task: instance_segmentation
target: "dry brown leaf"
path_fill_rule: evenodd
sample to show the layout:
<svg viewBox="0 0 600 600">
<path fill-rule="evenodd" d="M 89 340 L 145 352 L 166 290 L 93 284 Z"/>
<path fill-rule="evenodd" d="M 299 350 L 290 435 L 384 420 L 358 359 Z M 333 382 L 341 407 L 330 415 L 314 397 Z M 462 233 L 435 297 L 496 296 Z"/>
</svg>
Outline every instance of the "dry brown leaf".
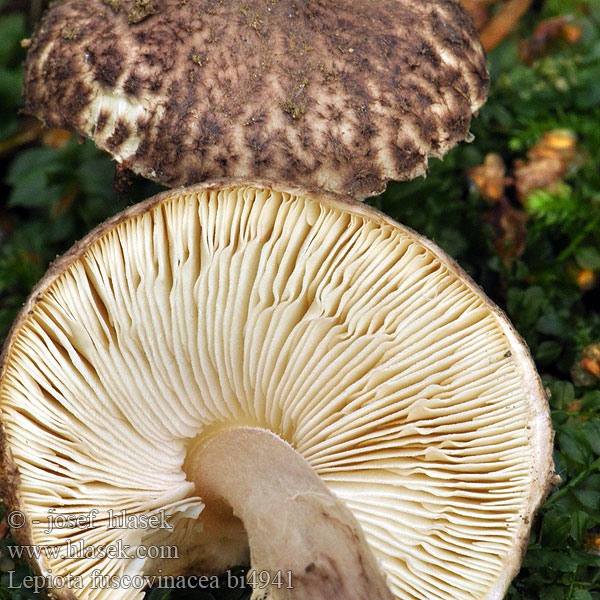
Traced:
<svg viewBox="0 0 600 600">
<path fill-rule="evenodd" d="M 44 129 L 42 136 L 42 142 L 45 146 L 58 149 L 63 148 L 68 144 L 74 134 L 66 130 L 60 129 Z"/>
<path fill-rule="evenodd" d="M 588 345 L 584 348 L 583 352 L 582 365 L 585 370 L 596 378 L 600 378 L 600 343 L 596 343 Z"/>
<path fill-rule="evenodd" d="M 522 211 L 515 208 L 503 197 L 491 210 L 486 217 L 493 227 L 495 231 L 495 236 L 494 247 L 503 260 L 504 264 L 508 267 L 512 264 L 513 260 L 522 255 L 525 249 L 527 234 L 526 227 L 527 215 Z"/>
<path fill-rule="evenodd" d="M 546 188 L 551 188 L 561 180 L 564 171 L 563 166 L 560 160 L 555 158 L 542 158 L 531 162 L 527 162 L 520 160 L 515 160 L 515 184 L 520 202 L 524 203 L 528 195 L 532 190 Z"/>
<path fill-rule="evenodd" d="M 520 160 L 515 160 L 514 178 L 519 200 L 524 203 L 528 194 L 535 189 L 552 188 L 558 184 L 570 168 L 576 167 L 579 162 L 579 154 L 576 134 L 570 130 L 564 129 L 557 129 L 545 133 L 541 140 L 536 143 L 527 153 L 528 161 Z"/>
<path fill-rule="evenodd" d="M 506 168 L 502 158 L 499 154 L 491 153 L 486 156 L 482 165 L 469 169 L 467 173 L 477 187 L 483 198 L 488 202 L 494 204 L 499 201 L 504 197 L 504 188 L 512 181 L 506 175 Z"/>
<path fill-rule="evenodd" d="M 581 358 L 577 359 L 571 368 L 571 376 L 575 385 L 580 386 L 589 386 L 596 385 L 600 376 L 600 343 L 596 343 L 587 345 L 583 350 Z"/>
<path fill-rule="evenodd" d="M 551 43 L 560 38 L 571 44 L 577 43 L 580 39 L 582 34 L 581 29 L 571 22 L 570 16 L 561 16 L 543 21 L 536 27 L 532 36 L 529 40 L 523 40 L 520 45 L 520 57 L 523 62 L 530 65 L 534 60 L 547 52 Z"/>
</svg>

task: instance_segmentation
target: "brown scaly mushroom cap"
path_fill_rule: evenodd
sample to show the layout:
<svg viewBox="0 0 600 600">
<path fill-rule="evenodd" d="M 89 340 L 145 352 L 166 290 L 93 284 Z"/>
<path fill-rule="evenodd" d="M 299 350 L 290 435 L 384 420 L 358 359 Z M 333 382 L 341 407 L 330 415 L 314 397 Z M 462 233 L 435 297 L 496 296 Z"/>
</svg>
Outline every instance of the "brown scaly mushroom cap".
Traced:
<svg viewBox="0 0 600 600">
<path fill-rule="evenodd" d="M 133 171 L 168 186 L 186 185 L 221 177 L 261 177 L 332 191 L 360 199 L 382 191 L 387 180 L 406 180 L 425 173 L 429 156 L 441 157 L 459 141 L 469 138 L 470 115 L 484 103 L 488 86 L 485 58 L 473 24 L 457 0 L 228 0 L 58 0 L 54 1 L 34 36 L 25 69 L 26 110 L 51 126 L 72 129 L 89 138 Z"/>
<path fill-rule="evenodd" d="M 141 599 L 144 593 L 130 584 L 135 575 L 211 574 L 248 560 L 259 573 L 284 574 L 284 584 L 252 595 L 277 600 L 501 600 L 521 561 L 533 515 L 552 483 L 552 436 L 546 399 L 526 347 L 502 313 L 449 257 L 432 243 L 367 206 L 331 196 L 264 184 L 224 182 L 168 192 L 131 208 L 96 229 L 56 263 L 30 296 L 11 333 L 3 354 L 0 391 L 3 490 L 9 508 L 26 514 L 26 526 L 18 531 L 20 543 L 64 549 L 68 541 L 92 553 L 86 558 L 60 551 L 59 556 L 42 555 L 34 566 L 40 575 L 80 576 L 72 589 L 53 589 L 57 598 L 89 600 Z M 98 511 L 90 527 L 51 529 L 49 515 L 84 515 Z M 109 511 L 139 518 L 137 527 L 110 529 Z M 178 548 L 178 560 L 139 554 L 138 548 Z M 173 529 L 145 526 L 142 518 L 164 513 Z M 120 544 L 129 554 L 94 558 L 98 549 Z M 114 587 L 94 578 L 94 572 L 110 577 Z"/>
</svg>

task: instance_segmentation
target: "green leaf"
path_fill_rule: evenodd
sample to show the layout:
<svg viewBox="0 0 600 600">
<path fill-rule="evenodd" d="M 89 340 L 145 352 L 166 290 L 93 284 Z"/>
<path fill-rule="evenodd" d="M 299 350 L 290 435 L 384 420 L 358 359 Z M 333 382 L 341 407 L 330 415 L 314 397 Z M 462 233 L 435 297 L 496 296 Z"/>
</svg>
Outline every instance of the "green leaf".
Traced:
<svg viewBox="0 0 600 600">
<path fill-rule="evenodd" d="M 36 207 L 43 207 L 47 208 L 52 206 L 59 201 L 61 193 L 61 186 L 55 185 L 49 185 L 47 178 L 44 173 L 38 172 L 34 172 L 20 180 L 19 185 L 15 187 L 9 197 L 9 206 Z"/>
<path fill-rule="evenodd" d="M 600 456 L 600 417 L 598 418 L 594 418 L 587 421 L 583 424 L 582 429 L 585 436 L 587 442 L 593 451 L 597 456 Z"/>
<path fill-rule="evenodd" d="M 567 430 L 565 429 L 559 433 L 558 438 L 559 442 L 559 446 L 561 453 L 574 462 L 581 464 L 586 464 L 591 457 L 591 449 L 587 440 L 582 432 L 571 429 Z"/>
<path fill-rule="evenodd" d="M 85 161 L 77 170 L 77 175 L 84 193 L 91 196 L 97 196 L 109 200 L 113 198 L 114 194 L 113 186 L 114 172 L 114 165 L 108 157 L 103 157 Z"/>
<path fill-rule="evenodd" d="M 20 42 L 26 36 L 26 30 L 25 26 L 26 22 L 25 15 L 21 13 L 12 13 L 0 17 L 0 64 L 5 65 L 18 54 L 22 54 L 22 50 L 20 46 Z"/>
<path fill-rule="evenodd" d="M 537 286 L 532 286 L 525 290 L 511 289 L 508 296 L 508 307 L 511 314 L 517 315 L 520 322 L 524 326 L 532 325 L 541 317 L 548 302 L 547 296 L 543 289 Z"/>
<path fill-rule="evenodd" d="M 588 529 L 591 518 L 586 511 L 579 510 L 571 513 L 571 525 L 570 536 L 574 539 L 577 544 L 581 544 Z"/>
<path fill-rule="evenodd" d="M 561 343 L 554 341 L 543 341 L 538 347 L 535 356 L 537 362 L 542 365 L 547 365 L 557 360 L 563 350 L 563 346 Z"/>
<path fill-rule="evenodd" d="M 573 600 L 593 600 L 592 596 L 587 590 L 583 590 L 579 589 L 580 590 L 575 590 L 571 597 L 572 599 Z"/>
<path fill-rule="evenodd" d="M 555 508 L 545 515 L 542 525 L 541 534 L 542 543 L 548 547 L 560 547 L 565 543 L 570 534 L 571 526 L 571 517 L 562 510 L 563 509 Z"/>
<path fill-rule="evenodd" d="M 572 384 L 566 381 L 556 381 L 549 384 L 550 394 L 551 392 L 550 401 L 553 408 L 563 409 L 570 405 L 575 400 L 575 390 Z"/>
<path fill-rule="evenodd" d="M 21 90 L 22 74 L 20 70 L 16 69 L 14 70 L 0 67 L 0 105 L 3 109 L 12 111 L 16 110 L 21 101 Z"/>
<path fill-rule="evenodd" d="M 20 184 L 23 179 L 34 173 L 44 174 L 57 172 L 61 170 L 60 157 L 57 150 L 50 148 L 32 148 L 21 152 L 11 165 L 6 178 L 7 183 L 16 186 Z"/>
<path fill-rule="evenodd" d="M 590 391 L 585 394 L 582 398 L 582 411 L 600 411 L 600 391 Z"/>
<path fill-rule="evenodd" d="M 540 590 L 540 594 L 539 596 L 540 600 L 564 600 L 564 591 L 562 587 L 556 586 L 549 586 L 551 587 L 544 586 L 544 588 Z M 523 600 L 520 597 L 519 600 Z"/>
<path fill-rule="evenodd" d="M 564 320 L 556 313 L 549 313 L 541 316 L 538 321 L 536 327 L 537 331 L 546 335 L 550 335 L 560 337 L 564 334 L 565 328 Z"/>
<path fill-rule="evenodd" d="M 596 248 L 591 246 L 587 246 L 579 249 L 576 254 L 575 257 L 578 264 L 582 269 L 600 270 L 600 251 Z"/>
<path fill-rule="evenodd" d="M 583 506 L 592 510 L 596 510 L 600 509 L 600 491 L 593 490 L 587 489 L 579 490 L 581 489 L 576 489 L 572 491 L 574 495 L 577 499 Z"/>
</svg>

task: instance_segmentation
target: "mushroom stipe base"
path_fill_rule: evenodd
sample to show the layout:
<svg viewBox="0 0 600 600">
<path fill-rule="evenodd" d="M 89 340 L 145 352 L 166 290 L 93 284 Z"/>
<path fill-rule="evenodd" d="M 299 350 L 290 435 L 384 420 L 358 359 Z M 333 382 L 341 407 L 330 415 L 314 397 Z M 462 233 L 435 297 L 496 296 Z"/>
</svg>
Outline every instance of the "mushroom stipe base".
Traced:
<svg viewBox="0 0 600 600">
<path fill-rule="evenodd" d="M 207 503 L 200 519 L 212 529 L 228 533 L 236 527 L 235 516 L 239 517 L 247 533 L 252 569 L 259 573 L 268 572 L 273 582 L 279 573 L 290 573 L 290 590 L 287 586 L 270 588 L 268 598 L 280 600 L 394 600 L 380 568 L 369 547 L 359 523 L 342 501 L 331 492 L 302 456 L 285 441 L 268 430 L 242 427 L 227 430 L 216 435 L 207 442 L 191 447 L 184 469 L 196 488 L 196 493 Z"/>
</svg>

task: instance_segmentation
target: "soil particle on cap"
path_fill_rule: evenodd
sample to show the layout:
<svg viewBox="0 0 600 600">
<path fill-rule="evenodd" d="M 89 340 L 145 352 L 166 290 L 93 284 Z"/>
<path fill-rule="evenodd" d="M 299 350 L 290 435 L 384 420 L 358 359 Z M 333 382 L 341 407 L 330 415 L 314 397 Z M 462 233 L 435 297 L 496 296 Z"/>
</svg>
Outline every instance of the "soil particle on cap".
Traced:
<svg viewBox="0 0 600 600">
<path fill-rule="evenodd" d="M 120 0 L 102 0 L 104 5 L 108 6 L 116 13 L 120 12 L 121 8 L 121 4 Z"/>
<path fill-rule="evenodd" d="M 303 117 L 306 111 L 306 106 L 303 104 L 297 103 L 291 100 L 286 100 L 281 106 L 283 112 L 287 114 L 293 121 L 297 121 Z"/>
<path fill-rule="evenodd" d="M 61 37 L 65 40 L 76 40 L 80 37 L 82 32 L 82 28 L 68 24 L 61 29 L 60 33 Z"/>
<path fill-rule="evenodd" d="M 207 59 L 203 54 L 193 52 L 191 56 L 191 59 L 193 63 L 201 67 L 207 62 Z"/>
<path fill-rule="evenodd" d="M 268 37 L 266 29 L 264 25 L 257 12 L 249 9 L 247 6 L 242 6 L 240 10 L 244 18 L 246 25 L 255 31 L 259 36 L 264 38 Z"/>
<path fill-rule="evenodd" d="M 137 0 L 130 10 L 127 17 L 129 24 L 137 24 L 145 20 L 154 14 L 158 13 L 158 9 L 154 5 L 154 0 Z"/>
</svg>

